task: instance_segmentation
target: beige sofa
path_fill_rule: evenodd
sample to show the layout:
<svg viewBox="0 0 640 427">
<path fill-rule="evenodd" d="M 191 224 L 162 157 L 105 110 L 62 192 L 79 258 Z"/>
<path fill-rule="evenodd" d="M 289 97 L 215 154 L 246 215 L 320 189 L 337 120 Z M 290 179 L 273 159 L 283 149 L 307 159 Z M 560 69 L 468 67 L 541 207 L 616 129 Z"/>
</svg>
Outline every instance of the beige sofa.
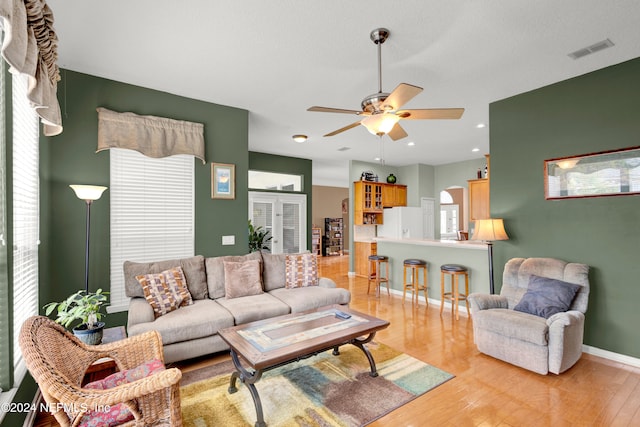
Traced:
<svg viewBox="0 0 640 427">
<path fill-rule="evenodd" d="M 290 289 L 285 287 L 285 254 L 272 254 L 256 252 L 242 256 L 225 256 L 208 258 L 197 256 L 185 259 L 146 263 L 124 262 L 126 295 L 130 298 L 127 329 L 130 336 L 153 330 L 159 331 L 162 338 L 165 362 L 169 363 L 222 351 L 229 348 L 216 332 L 223 328 L 294 312 L 298 312 L 332 304 L 348 305 L 351 297 L 349 290 L 338 288 L 333 280 L 319 277 L 318 285 Z M 157 273 L 178 266 L 182 267 L 194 304 L 182 307 L 156 318 L 153 309 L 145 298 L 142 287 L 135 277 L 142 274 Z M 261 260 L 262 285 L 264 292 L 256 295 L 226 298 L 224 261 L 241 262 L 250 260 Z"/>
</svg>

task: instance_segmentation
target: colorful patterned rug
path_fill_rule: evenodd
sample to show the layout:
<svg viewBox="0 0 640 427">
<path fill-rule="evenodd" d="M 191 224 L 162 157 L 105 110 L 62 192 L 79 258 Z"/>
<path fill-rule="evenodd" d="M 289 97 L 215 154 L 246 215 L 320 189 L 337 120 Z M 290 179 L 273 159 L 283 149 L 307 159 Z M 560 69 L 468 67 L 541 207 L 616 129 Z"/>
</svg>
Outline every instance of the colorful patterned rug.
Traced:
<svg viewBox="0 0 640 427">
<path fill-rule="evenodd" d="M 367 359 L 360 349 L 350 345 L 340 347 L 340 356 L 333 356 L 331 351 L 266 372 L 256 384 L 262 402 L 265 421 L 269 427 L 316 427 L 335 426 L 348 427 L 366 425 L 454 377 L 450 374 L 382 344 L 373 342 L 367 345 L 375 360 L 379 376 L 375 378 L 369 376 L 370 369 Z M 184 425 L 189 427 L 238 426 L 253 426 L 256 420 L 255 408 L 249 390 L 238 381 L 238 392 L 229 395 L 228 390 L 230 374 L 235 368 L 230 360 L 215 365 L 184 373 L 180 391 Z"/>
</svg>

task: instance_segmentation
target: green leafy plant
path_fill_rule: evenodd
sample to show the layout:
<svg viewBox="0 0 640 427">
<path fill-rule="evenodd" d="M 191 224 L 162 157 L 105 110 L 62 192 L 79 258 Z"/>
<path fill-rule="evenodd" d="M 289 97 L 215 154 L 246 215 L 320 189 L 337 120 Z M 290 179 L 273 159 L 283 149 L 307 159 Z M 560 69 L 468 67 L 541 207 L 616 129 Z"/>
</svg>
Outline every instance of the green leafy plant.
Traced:
<svg viewBox="0 0 640 427">
<path fill-rule="evenodd" d="M 51 302 L 43 307 L 47 316 L 57 309 L 57 315 L 56 322 L 67 328 L 76 321 L 80 322 L 77 326 L 86 324 L 88 329 L 92 329 L 96 328 L 96 324 L 105 315 L 100 311 L 102 306 L 107 300 L 106 296 L 109 292 L 102 292 L 102 289 L 98 289 L 95 293 L 87 293 L 83 290 L 78 291 L 70 296 L 65 300 L 61 302 Z"/>
<path fill-rule="evenodd" d="M 270 248 L 265 244 L 270 241 L 273 237 L 268 234 L 270 234 L 268 230 L 264 230 L 262 226 L 254 227 L 250 219 L 248 222 L 249 242 L 249 251 L 254 252 L 259 251 L 264 249 L 268 250 Z"/>
</svg>

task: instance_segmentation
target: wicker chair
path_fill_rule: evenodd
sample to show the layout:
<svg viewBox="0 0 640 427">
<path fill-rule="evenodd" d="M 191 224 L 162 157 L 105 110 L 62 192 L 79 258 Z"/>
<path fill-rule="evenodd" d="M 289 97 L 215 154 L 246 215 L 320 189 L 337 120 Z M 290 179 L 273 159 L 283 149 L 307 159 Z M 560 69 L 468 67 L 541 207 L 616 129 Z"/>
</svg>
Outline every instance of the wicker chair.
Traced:
<svg viewBox="0 0 640 427">
<path fill-rule="evenodd" d="M 28 369 L 38 384 L 45 400 L 51 409 L 60 409 L 51 412 L 61 426 L 75 426 L 87 421 L 87 411 L 99 411 L 106 407 L 113 407 L 121 402 L 133 414 L 134 420 L 121 424 L 127 426 L 140 426 L 159 425 L 182 426 L 179 390 L 180 371 L 176 368 L 166 369 L 143 378 L 111 388 L 102 390 L 85 388 L 81 386 L 87 368 L 97 360 L 106 357 L 112 358 L 120 371 L 134 368 L 154 359 L 164 362 L 160 336 L 158 332 L 152 331 L 109 344 L 90 346 L 83 343 L 58 324 L 43 316 L 30 317 L 23 325 L 20 334 L 20 346 Z"/>
</svg>

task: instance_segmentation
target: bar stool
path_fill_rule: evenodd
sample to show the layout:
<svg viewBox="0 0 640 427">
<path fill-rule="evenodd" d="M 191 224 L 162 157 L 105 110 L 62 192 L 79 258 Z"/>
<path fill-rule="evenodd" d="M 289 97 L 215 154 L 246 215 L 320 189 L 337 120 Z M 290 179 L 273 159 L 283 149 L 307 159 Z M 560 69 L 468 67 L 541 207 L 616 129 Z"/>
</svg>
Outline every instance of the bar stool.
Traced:
<svg viewBox="0 0 640 427">
<path fill-rule="evenodd" d="M 389 261 L 387 256 L 381 255 L 370 255 L 368 258 L 369 262 L 368 277 L 368 285 L 367 294 L 369 294 L 370 286 L 371 282 L 374 281 L 376 288 L 376 296 L 380 295 L 380 289 L 381 283 L 385 283 L 387 288 L 388 295 L 390 295 L 389 286 Z M 384 264 L 385 272 L 384 276 L 382 276 L 382 271 L 381 269 Z"/>
<path fill-rule="evenodd" d="M 419 259 L 405 259 L 403 263 L 403 279 L 404 283 L 403 288 L 403 304 L 405 299 L 406 293 L 409 290 L 412 294 L 412 303 L 417 303 L 419 292 L 423 291 L 426 303 L 428 307 L 428 278 L 427 261 Z M 422 283 L 420 283 L 420 272 L 422 272 Z"/>
<path fill-rule="evenodd" d="M 459 318 L 458 310 L 459 308 L 459 301 L 465 301 L 467 312 L 470 317 L 469 304 L 468 306 L 467 297 L 469 293 L 469 273 L 467 267 L 456 264 L 445 264 L 441 266 L 441 300 L 440 315 L 442 315 L 445 299 L 452 301 L 452 310 L 455 310 L 455 317 L 457 321 Z M 451 292 L 445 292 L 445 275 L 451 276 Z M 459 280 L 460 276 L 465 276 L 465 289 L 464 293 L 460 293 L 459 286 Z"/>
</svg>

